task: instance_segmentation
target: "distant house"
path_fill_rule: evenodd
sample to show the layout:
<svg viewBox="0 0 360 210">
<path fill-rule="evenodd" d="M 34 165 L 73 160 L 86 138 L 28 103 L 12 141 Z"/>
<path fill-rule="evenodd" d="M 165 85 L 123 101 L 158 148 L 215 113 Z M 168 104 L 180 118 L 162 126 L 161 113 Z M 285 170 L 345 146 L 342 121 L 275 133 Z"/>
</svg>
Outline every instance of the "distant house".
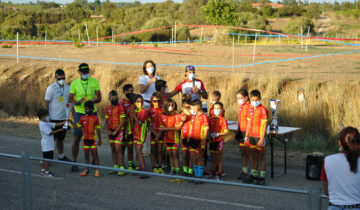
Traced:
<svg viewBox="0 0 360 210">
<path fill-rule="evenodd" d="M 281 4 L 271 3 L 255 3 L 251 5 L 253 6 L 251 7 L 259 9 L 263 6 L 268 5 L 275 9 L 278 9 L 283 7 L 285 6 Z"/>
</svg>

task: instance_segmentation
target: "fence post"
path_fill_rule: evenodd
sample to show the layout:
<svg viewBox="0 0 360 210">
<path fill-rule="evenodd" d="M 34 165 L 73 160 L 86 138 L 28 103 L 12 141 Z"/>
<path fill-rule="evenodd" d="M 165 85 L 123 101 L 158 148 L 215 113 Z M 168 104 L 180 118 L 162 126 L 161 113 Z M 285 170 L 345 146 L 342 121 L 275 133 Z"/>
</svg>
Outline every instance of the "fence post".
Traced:
<svg viewBox="0 0 360 210">
<path fill-rule="evenodd" d="M 308 201 L 307 208 L 308 210 L 312 210 L 312 187 L 310 184 L 308 187 L 308 196 L 307 203 Z"/>
<path fill-rule="evenodd" d="M 25 159 L 25 153 L 23 150 L 21 153 L 21 162 L 22 178 L 22 188 L 21 186 L 22 193 L 23 209 L 26 210 L 27 210 L 27 200 L 26 191 L 27 193 L 26 186 L 26 171 L 25 166 L 26 168 Z"/>
<path fill-rule="evenodd" d="M 17 32 L 17 63 L 19 63 L 19 32 Z"/>
<path fill-rule="evenodd" d="M 28 183 L 27 189 L 28 197 L 29 209 L 32 210 L 32 193 L 31 176 L 31 161 L 30 161 L 28 152 L 25 152 L 25 159 L 27 163 L 26 162 L 27 172 L 27 185 Z"/>
<path fill-rule="evenodd" d="M 317 192 L 316 195 L 316 201 L 318 202 L 317 205 L 319 210 L 321 210 L 321 195 L 322 191 L 321 187 L 319 187 Z"/>
</svg>

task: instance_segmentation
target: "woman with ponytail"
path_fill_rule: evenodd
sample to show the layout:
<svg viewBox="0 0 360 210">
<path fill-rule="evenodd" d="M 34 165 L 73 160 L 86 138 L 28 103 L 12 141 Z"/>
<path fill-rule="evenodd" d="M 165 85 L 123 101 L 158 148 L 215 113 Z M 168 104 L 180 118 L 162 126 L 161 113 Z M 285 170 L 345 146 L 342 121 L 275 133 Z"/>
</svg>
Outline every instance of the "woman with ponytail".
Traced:
<svg viewBox="0 0 360 210">
<path fill-rule="evenodd" d="M 324 191 L 329 197 L 329 210 L 356 209 L 360 210 L 360 135 L 358 129 L 351 127 L 345 127 L 340 133 L 338 142 L 341 149 L 341 153 L 331 155 L 325 158 L 322 171 L 321 178 L 324 184 Z"/>
</svg>

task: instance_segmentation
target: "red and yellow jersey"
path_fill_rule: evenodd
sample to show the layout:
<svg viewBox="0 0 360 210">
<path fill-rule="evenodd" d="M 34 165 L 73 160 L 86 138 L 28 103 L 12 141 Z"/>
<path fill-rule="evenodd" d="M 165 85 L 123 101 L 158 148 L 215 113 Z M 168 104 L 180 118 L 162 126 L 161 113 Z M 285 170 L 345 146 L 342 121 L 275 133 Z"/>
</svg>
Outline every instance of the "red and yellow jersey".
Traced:
<svg viewBox="0 0 360 210">
<path fill-rule="evenodd" d="M 107 107 L 106 108 L 105 119 L 107 119 L 108 128 L 112 130 L 116 130 L 119 127 L 121 119 L 126 117 L 124 109 L 122 105 L 120 104 L 119 104 L 115 106 L 110 105 Z"/>
<path fill-rule="evenodd" d="M 212 105 L 212 108 L 211 106 L 209 113 L 211 114 L 208 116 L 215 116 L 214 111 L 214 105 Z M 220 115 L 224 117 L 225 115 L 225 109 L 222 109 L 222 113 Z"/>
<path fill-rule="evenodd" d="M 139 110 L 135 110 L 135 115 L 139 121 L 140 120 L 142 123 L 140 126 L 139 124 L 135 122 L 134 125 L 133 133 L 134 141 L 139 141 L 144 142 L 146 137 L 147 124 L 148 118 L 148 114 L 147 110 L 143 108 L 144 109 Z"/>
<path fill-rule="evenodd" d="M 126 134 L 131 134 L 133 133 L 133 129 L 134 125 L 132 124 L 134 124 L 130 114 L 133 110 L 133 108 L 131 102 L 127 99 L 125 98 L 120 101 L 120 105 L 122 105 L 124 109 L 125 115 L 125 128 Z"/>
<path fill-rule="evenodd" d="M 177 114 L 169 115 L 162 114 L 161 117 L 161 127 L 172 128 L 173 128 L 176 126 Z M 178 144 L 179 142 L 179 131 L 166 131 L 164 137 L 165 144 L 166 143 L 173 143 Z"/>
<path fill-rule="evenodd" d="M 84 115 L 86 116 L 82 116 L 78 122 L 77 125 L 80 129 L 81 126 L 83 133 L 83 139 L 86 140 L 96 140 L 97 138 L 97 134 L 96 130 L 101 128 L 100 125 L 98 118 L 94 115 Z"/>
<path fill-rule="evenodd" d="M 161 122 L 161 117 L 163 110 L 162 108 L 153 108 L 153 107 L 148 110 L 148 116 L 150 120 L 150 125 L 155 132 L 158 132 L 159 130 L 159 129 Z"/>
<path fill-rule="evenodd" d="M 247 117 L 248 111 L 251 106 L 251 104 L 249 101 L 244 104 L 239 106 L 238 115 L 238 130 L 244 132 L 246 132 L 247 126 L 247 121 L 248 123 Z"/>
<path fill-rule="evenodd" d="M 266 123 L 268 120 L 268 112 L 265 107 L 261 104 L 260 105 L 256 107 L 252 107 L 252 106 L 248 109 L 247 120 L 248 118 L 248 123 L 250 123 L 250 127 L 249 136 L 251 137 L 260 138 L 261 133 L 266 129 Z"/>
<path fill-rule="evenodd" d="M 190 116 L 187 116 L 187 118 L 184 123 L 182 127 L 181 128 L 181 139 L 188 139 L 189 135 L 190 128 L 191 118 Z M 177 115 L 176 124 L 177 125 L 181 123 L 182 119 L 182 118 L 184 115 L 182 112 L 181 113 Z"/>
<path fill-rule="evenodd" d="M 215 117 L 210 117 L 210 127 L 209 129 L 211 133 L 219 133 L 228 132 L 228 123 L 226 119 L 222 116 L 217 116 L 219 117 L 213 116 Z M 223 141 L 223 136 L 220 136 L 215 139 L 217 143 Z"/>
<path fill-rule="evenodd" d="M 203 113 L 197 116 L 193 116 L 191 117 L 190 128 L 190 138 L 196 140 L 203 140 L 205 136 L 205 129 L 208 129 L 209 127 L 209 120 L 207 116 Z"/>
</svg>

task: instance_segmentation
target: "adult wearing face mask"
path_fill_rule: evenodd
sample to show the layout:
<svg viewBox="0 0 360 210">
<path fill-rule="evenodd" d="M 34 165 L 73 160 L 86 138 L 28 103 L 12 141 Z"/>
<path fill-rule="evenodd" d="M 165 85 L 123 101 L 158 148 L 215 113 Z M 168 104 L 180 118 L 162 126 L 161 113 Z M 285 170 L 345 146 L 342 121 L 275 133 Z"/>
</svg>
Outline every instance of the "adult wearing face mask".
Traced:
<svg viewBox="0 0 360 210">
<path fill-rule="evenodd" d="M 143 96 L 144 105 L 143 105 L 146 110 L 150 109 L 151 105 L 150 100 L 153 93 L 156 92 L 155 83 L 158 80 L 160 80 L 160 77 L 156 75 L 156 65 L 152 60 L 148 60 L 144 62 L 143 67 L 143 71 L 144 75 L 140 76 L 139 81 L 139 87 L 142 98 Z M 150 131 L 147 131 L 148 135 L 146 138 L 145 144 L 143 148 L 143 152 L 145 155 L 150 154 Z"/>
<path fill-rule="evenodd" d="M 139 87 L 142 98 L 143 96 L 144 103 L 144 107 L 145 109 L 149 109 L 151 105 L 150 103 L 150 99 L 153 93 L 156 92 L 155 83 L 158 80 L 160 80 L 160 77 L 156 75 L 156 64 L 151 60 L 147 60 L 146 62 L 145 60 L 143 67 L 143 71 L 144 75 L 140 76 L 139 81 Z"/>
<path fill-rule="evenodd" d="M 195 78 L 195 67 L 191 65 L 187 65 L 185 69 L 185 75 L 186 79 L 178 85 L 175 89 L 175 90 L 170 93 L 169 93 L 168 97 L 172 97 L 176 95 L 181 92 L 183 94 L 189 94 L 191 97 L 191 101 L 198 100 L 202 98 L 207 99 L 208 95 L 204 85 L 202 81 L 198 79 Z"/>
<path fill-rule="evenodd" d="M 92 114 L 97 115 L 97 109 L 96 104 L 101 102 L 101 94 L 100 89 L 99 82 L 96 78 L 89 77 L 90 71 L 88 64 L 83 63 L 78 66 L 78 73 L 80 74 L 81 78 L 75 80 L 71 83 L 70 90 L 69 99 L 69 103 L 73 103 L 75 105 L 75 109 L 74 124 L 78 122 L 82 116 L 86 115 L 85 109 L 84 105 L 86 101 L 92 101 L 94 104 L 94 109 Z M 76 162 L 79 151 L 79 145 L 82 135 L 82 129 L 77 127 L 74 131 L 74 140 L 72 146 L 72 157 L 74 162 Z M 72 165 L 72 172 L 77 172 L 77 167 Z"/>
<path fill-rule="evenodd" d="M 66 118 L 67 118 L 66 113 L 66 104 L 68 103 L 70 87 L 69 85 L 65 84 L 65 72 L 61 69 L 57 69 L 55 72 L 55 76 L 56 82 L 52 83 L 51 85 L 47 87 L 45 95 L 45 106 L 49 111 L 50 121 L 53 123 L 60 123 L 65 122 Z M 53 135 L 56 143 L 56 147 L 58 151 L 58 159 L 64 161 L 70 161 L 64 154 L 64 144 L 63 142 L 65 138 L 66 134 L 66 130 L 64 130 Z M 64 126 L 58 126 L 52 130 L 57 130 L 62 128 Z"/>
</svg>

